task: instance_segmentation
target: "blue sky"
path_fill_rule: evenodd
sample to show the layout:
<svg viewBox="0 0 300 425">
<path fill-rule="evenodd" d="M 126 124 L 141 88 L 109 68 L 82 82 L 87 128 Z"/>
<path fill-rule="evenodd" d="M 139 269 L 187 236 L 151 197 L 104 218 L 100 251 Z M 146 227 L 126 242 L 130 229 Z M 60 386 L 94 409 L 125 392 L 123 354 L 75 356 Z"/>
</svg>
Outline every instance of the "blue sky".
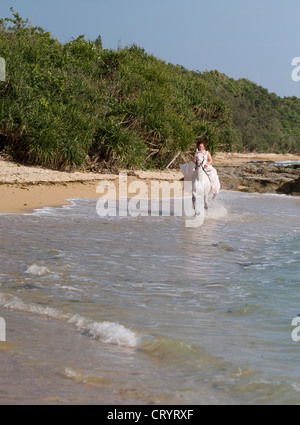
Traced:
<svg viewBox="0 0 300 425">
<path fill-rule="evenodd" d="M 24 19 L 28 18 L 34 26 L 40 26 L 49 31 L 63 43 L 81 34 L 85 34 L 86 38 L 95 39 L 101 35 L 104 48 L 115 49 L 119 46 L 124 47 L 134 43 L 142 47 L 149 53 L 168 62 L 181 65 L 189 69 L 202 71 L 216 69 L 233 78 L 246 78 L 281 96 L 300 96 L 300 83 L 292 80 L 292 70 L 296 67 L 291 65 L 292 59 L 300 56 L 300 29 L 299 25 L 300 7 L 300 0 L 81 0 L 1 0 L 0 9 L 0 18 L 11 16 L 10 6 L 19 12 Z"/>
</svg>

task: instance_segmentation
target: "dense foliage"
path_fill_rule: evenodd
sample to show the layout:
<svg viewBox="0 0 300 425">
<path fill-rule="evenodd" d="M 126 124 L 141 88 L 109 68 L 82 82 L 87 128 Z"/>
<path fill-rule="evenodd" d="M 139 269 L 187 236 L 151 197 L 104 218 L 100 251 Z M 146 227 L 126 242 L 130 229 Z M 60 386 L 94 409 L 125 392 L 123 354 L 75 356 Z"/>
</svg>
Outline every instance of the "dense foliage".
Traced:
<svg viewBox="0 0 300 425">
<path fill-rule="evenodd" d="M 232 112 L 233 121 L 232 123 L 237 132 L 237 136 L 232 145 L 233 150 L 239 150 L 284 153 L 285 152 L 300 152 L 300 99 L 296 97 L 288 97 L 282 98 L 273 93 L 269 93 L 268 90 L 253 83 L 246 79 L 240 79 L 236 81 L 216 71 L 202 73 L 202 77 L 210 84 L 210 91 L 229 104 Z"/>
<path fill-rule="evenodd" d="M 87 40 L 82 35 L 63 45 L 40 27 L 32 27 L 11 9 L 13 17 L 0 20 L 0 56 L 5 59 L 7 70 L 6 81 L 0 84 L 0 150 L 7 149 L 15 159 L 56 168 L 91 165 L 152 168 L 161 168 L 176 163 L 194 150 L 196 138 L 202 138 L 208 142 L 210 151 L 224 150 L 300 151 L 300 98 L 281 98 L 246 80 L 235 81 L 216 71 L 212 72 L 198 73 L 159 60 L 135 45 L 117 50 L 103 49 L 100 35 L 95 41 Z"/>
</svg>

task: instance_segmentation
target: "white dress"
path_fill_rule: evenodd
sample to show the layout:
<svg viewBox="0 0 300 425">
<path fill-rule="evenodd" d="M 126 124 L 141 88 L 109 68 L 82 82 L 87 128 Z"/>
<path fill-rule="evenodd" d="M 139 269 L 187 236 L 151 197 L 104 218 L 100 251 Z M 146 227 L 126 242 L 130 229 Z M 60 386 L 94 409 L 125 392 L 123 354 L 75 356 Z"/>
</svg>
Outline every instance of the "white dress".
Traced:
<svg viewBox="0 0 300 425">
<path fill-rule="evenodd" d="M 205 171 L 208 176 L 211 183 L 211 192 L 215 195 L 217 195 L 220 189 L 220 183 L 217 171 L 212 165 L 208 165 L 210 166 L 205 167 Z M 190 163 L 188 164 L 184 164 L 180 165 L 181 171 L 184 176 L 185 181 L 192 181 L 195 169 L 195 165 L 194 163 Z M 203 167 L 207 164 L 208 160 L 208 152 L 204 150 L 204 161 L 202 165 Z M 196 152 L 197 154 L 198 152 L 198 148 Z"/>
</svg>

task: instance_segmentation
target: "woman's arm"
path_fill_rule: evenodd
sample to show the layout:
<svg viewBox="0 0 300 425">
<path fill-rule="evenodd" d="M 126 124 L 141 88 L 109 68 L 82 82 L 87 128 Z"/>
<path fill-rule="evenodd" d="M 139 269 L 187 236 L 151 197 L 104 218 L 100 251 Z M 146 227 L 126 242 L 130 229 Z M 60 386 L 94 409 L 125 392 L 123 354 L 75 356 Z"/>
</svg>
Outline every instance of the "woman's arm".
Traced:
<svg viewBox="0 0 300 425">
<path fill-rule="evenodd" d="M 207 162 L 206 166 L 208 166 L 212 164 L 212 158 L 210 153 L 208 151 L 207 153 L 207 158 L 208 162 Z"/>
<path fill-rule="evenodd" d="M 195 165 L 196 163 L 196 157 L 197 153 L 195 151 L 194 160 Z"/>
</svg>

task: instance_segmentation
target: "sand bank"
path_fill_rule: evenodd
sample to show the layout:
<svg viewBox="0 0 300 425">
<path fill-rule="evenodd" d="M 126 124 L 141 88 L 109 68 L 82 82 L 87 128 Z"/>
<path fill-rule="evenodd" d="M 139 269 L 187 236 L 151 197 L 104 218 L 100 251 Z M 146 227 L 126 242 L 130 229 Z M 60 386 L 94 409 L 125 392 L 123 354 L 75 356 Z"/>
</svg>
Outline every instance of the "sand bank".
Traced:
<svg viewBox="0 0 300 425">
<path fill-rule="evenodd" d="M 28 213 L 38 208 L 47 207 L 60 207 L 64 205 L 70 204 L 69 199 L 78 197 L 83 198 L 101 198 L 104 194 L 106 199 L 118 199 L 121 197 L 130 197 L 139 195 L 144 198 L 150 198 L 154 193 L 155 185 L 158 181 L 157 179 L 138 179 L 135 177 L 127 177 L 126 183 L 120 186 L 119 176 L 112 175 L 108 178 L 99 180 L 75 182 L 56 182 L 32 184 L 28 183 L 24 184 L 15 183 L 11 184 L 0 184 L 0 213 Z M 178 180 L 173 193 L 172 191 L 172 196 L 182 196 L 182 182 Z M 159 179 L 161 189 L 163 189 L 165 183 L 173 183 L 174 179 L 167 180 Z M 140 182 L 142 180 L 144 185 L 141 190 L 137 187 L 132 186 L 132 182 Z M 107 182 L 112 182 L 116 192 L 108 190 L 110 188 L 105 188 Z M 156 190 L 154 198 L 161 196 Z"/>
<path fill-rule="evenodd" d="M 68 172 L 49 170 L 38 167 L 29 167 L 17 164 L 12 162 L 0 160 L 0 213 L 27 213 L 35 209 L 47 206 L 52 207 L 58 207 L 69 204 L 68 199 L 76 197 L 97 198 L 106 193 L 105 186 L 105 182 L 112 182 L 116 188 L 116 197 L 123 196 L 136 196 L 137 190 L 129 191 L 132 181 L 144 181 L 147 187 L 147 196 L 151 196 L 151 186 L 154 181 L 166 182 L 179 181 L 182 177 L 181 172 L 177 171 L 156 172 L 144 171 L 129 171 L 123 170 L 126 176 L 126 183 L 120 186 L 120 174 L 116 174 L 85 172 Z M 99 183 L 102 188 L 99 193 Z M 111 196 L 109 192 L 107 197 Z"/>
</svg>

